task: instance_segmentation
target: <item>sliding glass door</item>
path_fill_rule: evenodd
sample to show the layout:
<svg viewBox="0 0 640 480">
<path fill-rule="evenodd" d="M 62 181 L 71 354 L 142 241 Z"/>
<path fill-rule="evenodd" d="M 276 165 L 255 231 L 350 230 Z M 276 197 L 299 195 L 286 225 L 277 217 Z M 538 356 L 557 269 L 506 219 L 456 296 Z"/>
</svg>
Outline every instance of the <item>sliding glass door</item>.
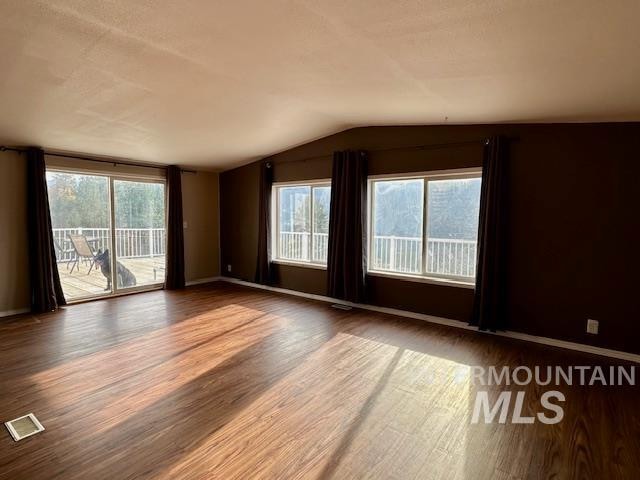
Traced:
<svg viewBox="0 0 640 480">
<path fill-rule="evenodd" d="M 165 274 L 165 183 L 160 181 L 48 170 L 47 177 L 54 243 L 62 286 L 67 302 L 112 295 L 122 292 L 146 289 L 163 284 Z"/>
<path fill-rule="evenodd" d="M 97 296 L 113 294 L 110 270 L 100 266 L 101 254 L 109 249 L 112 242 L 111 217 L 110 178 L 103 176 L 48 171 L 47 181 L 55 252 L 64 293 L 67 300 L 70 301 Z"/>
<path fill-rule="evenodd" d="M 164 183 L 115 179 L 113 183 L 115 213 L 114 217 L 115 229 L 115 248 L 117 263 L 117 288 L 124 290 L 152 285 L 163 282 L 165 274 L 165 246 L 166 240 L 165 227 L 165 187 Z"/>
</svg>

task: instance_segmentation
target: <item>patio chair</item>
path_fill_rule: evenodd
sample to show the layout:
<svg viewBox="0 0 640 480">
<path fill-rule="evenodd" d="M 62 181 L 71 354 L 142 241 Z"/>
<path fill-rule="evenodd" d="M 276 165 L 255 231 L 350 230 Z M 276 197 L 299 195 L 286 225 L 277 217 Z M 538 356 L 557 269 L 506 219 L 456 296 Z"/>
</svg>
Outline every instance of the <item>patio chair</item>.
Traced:
<svg viewBox="0 0 640 480">
<path fill-rule="evenodd" d="M 70 265 L 74 261 L 75 253 L 75 249 L 72 247 L 63 247 L 59 241 L 54 238 L 54 247 L 56 258 L 58 263 L 66 262 L 66 267 L 68 271 Z"/>
<path fill-rule="evenodd" d="M 159 274 L 162 275 L 161 279 L 164 279 L 166 272 L 165 262 L 164 258 L 161 260 L 153 263 L 153 280 L 156 281 Z"/>
<path fill-rule="evenodd" d="M 69 238 L 76 254 L 76 256 L 71 267 L 70 273 L 72 273 L 75 266 L 79 272 L 79 264 L 81 260 L 88 260 L 90 265 L 87 275 L 90 274 L 95 264 L 95 255 L 85 235 L 79 234 L 69 234 Z"/>
</svg>

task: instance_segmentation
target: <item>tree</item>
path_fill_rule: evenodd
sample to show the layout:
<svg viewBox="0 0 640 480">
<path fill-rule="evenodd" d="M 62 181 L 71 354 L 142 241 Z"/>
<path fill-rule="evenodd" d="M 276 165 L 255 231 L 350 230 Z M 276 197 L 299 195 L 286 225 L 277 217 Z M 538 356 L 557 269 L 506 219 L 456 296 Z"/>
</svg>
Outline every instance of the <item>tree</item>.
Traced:
<svg viewBox="0 0 640 480">
<path fill-rule="evenodd" d="M 107 177 L 91 175 L 82 175 L 52 172 L 47 172 L 47 179 L 50 208 L 53 228 L 109 228 L 110 222 L 109 181 Z M 164 184 L 116 180 L 114 184 L 116 228 L 163 228 L 165 220 Z"/>
</svg>

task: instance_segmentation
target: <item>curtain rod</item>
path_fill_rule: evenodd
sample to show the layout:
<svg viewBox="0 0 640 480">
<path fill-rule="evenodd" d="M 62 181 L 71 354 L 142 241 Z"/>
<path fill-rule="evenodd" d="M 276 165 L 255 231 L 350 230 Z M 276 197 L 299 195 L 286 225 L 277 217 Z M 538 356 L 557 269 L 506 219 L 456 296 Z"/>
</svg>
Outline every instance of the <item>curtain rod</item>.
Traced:
<svg viewBox="0 0 640 480">
<path fill-rule="evenodd" d="M 428 144 L 400 147 L 394 147 L 378 149 L 364 149 L 370 152 L 383 152 L 407 150 L 425 150 L 470 145 L 486 145 L 489 139 L 487 138 L 473 140 L 456 142 L 433 144 Z M 292 162 L 313 160 L 332 157 L 333 153 L 298 159 L 286 160 L 277 163 L 288 163 Z M 277 155 L 277 154 L 270 157 L 266 157 L 266 159 L 271 159 Z"/>
<path fill-rule="evenodd" d="M 427 144 L 403 147 L 393 147 L 382 149 L 374 149 L 370 151 L 377 152 L 395 151 L 402 150 L 422 150 L 435 149 L 459 146 L 472 145 L 486 145 L 490 139 L 486 138 L 483 138 L 481 139 L 471 140 L 465 141 L 434 144 Z"/>
<path fill-rule="evenodd" d="M 94 158 L 69 154 L 56 153 L 44 151 L 45 155 L 65 158 L 76 159 L 95 162 L 111 164 L 115 166 L 120 165 L 148 168 L 161 169 L 166 169 L 168 165 L 162 164 L 154 164 L 124 161 L 118 160 L 111 160 Z M 27 151 L 27 149 L 23 148 L 0 146 L 0 151 L 12 151 L 20 153 Z M 196 175 L 197 171 L 189 169 L 180 168 L 181 173 L 192 173 Z"/>
</svg>

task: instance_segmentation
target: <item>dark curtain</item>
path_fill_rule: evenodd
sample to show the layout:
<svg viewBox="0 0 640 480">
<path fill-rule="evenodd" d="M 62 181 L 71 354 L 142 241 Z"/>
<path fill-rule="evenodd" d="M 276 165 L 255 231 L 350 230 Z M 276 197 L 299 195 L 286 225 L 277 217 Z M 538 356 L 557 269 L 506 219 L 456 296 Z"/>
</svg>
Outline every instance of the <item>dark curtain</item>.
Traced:
<svg viewBox="0 0 640 480">
<path fill-rule="evenodd" d="M 41 313 L 55 310 L 59 307 L 66 304 L 60 281 L 55 252 L 50 214 L 46 176 L 46 169 L 43 150 L 36 148 L 27 149 L 28 233 L 31 300 L 31 310 L 35 313 Z"/>
<path fill-rule="evenodd" d="M 366 227 L 367 154 L 361 151 L 334 152 L 332 176 L 327 268 L 328 284 L 328 296 L 354 302 L 363 302 L 365 295 L 365 251 L 364 253 Z"/>
<path fill-rule="evenodd" d="M 505 306 L 506 292 L 505 266 L 507 242 L 505 237 L 506 233 L 507 209 L 508 203 L 506 170 L 508 166 L 508 138 L 501 136 L 494 136 L 486 141 L 483 153 L 483 164 L 478 239 L 479 246 L 476 275 L 476 284 L 473 311 L 470 324 L 477 326 L 482 330 L 504 330 L 506 326 Z"/>
<path fill-rule="evenodd" d="M 179 167 L 175 166 L 168 166 L 167 171 L 168 205 L 166 275 L 165 288 L 170 289 L 179 289 L 185 287 L 184 258 L 183 215 L 182 203 L 181 180 L 181 171 Z"/>
<path fill-rule="evenodd" d="M 256 282 L 262 284 L 270 284 L 272 280 L 271 257 L 271 198 L 273 178 L 273 165 L 269 162 L 263 162 L 260 167 L 259 204 L 258 239 L 258 249 L 256 275 L 255 278 Z"/>
</svg>

